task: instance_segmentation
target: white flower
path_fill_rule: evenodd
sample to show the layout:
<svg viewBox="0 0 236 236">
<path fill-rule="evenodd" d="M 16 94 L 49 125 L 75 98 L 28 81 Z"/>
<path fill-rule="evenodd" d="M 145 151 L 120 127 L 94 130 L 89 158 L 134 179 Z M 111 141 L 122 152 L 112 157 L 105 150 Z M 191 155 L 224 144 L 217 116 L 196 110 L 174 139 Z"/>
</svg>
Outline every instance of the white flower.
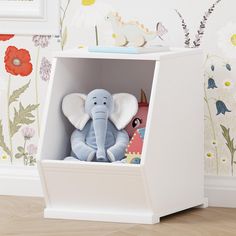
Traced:
<svg viewBox="0 0 236 236">
<path fill-rule="evenodd" d="M 32 128 L 28 126 L 23 128 L 22 129 L 21 131 L 23 136 L 26 140 L 32 139 L 35 134 L 35 130 Z"/>
<path fill-rule="evenodd" d="M 218 45 L 219 47 L 227 57 L 234 58 L 236 58 L 236 23 L 230 22 L 227 25 L 218 32 Z"/>
<path fill-rule="evenodd" d="M 37 154 L 37 146 L 33 144 L 31 144 L 27 146 L 27 150 L 29 154 L 29 155 L 33 155 Z"/>
<path fill-rule="evenodd" d="M 100 0 L 80 0 L 79 8 L 76 13 L 74 18 L 73 19 L 73 24 L 78 27 L 82 27 L 80 26 L 87 27 L 94 27 L 106 20 L 105 19 L 106 15 L 111 11 L 112 11 L 112 8 L 108 5 L 98 1 Z"/>
</svg>

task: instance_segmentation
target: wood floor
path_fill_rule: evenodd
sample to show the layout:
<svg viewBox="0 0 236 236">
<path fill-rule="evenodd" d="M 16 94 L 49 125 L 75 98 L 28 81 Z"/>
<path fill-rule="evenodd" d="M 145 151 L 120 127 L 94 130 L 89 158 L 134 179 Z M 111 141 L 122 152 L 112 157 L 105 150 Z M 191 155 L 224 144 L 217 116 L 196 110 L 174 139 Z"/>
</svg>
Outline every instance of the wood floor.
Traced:
<svg viewBox="0 0 236 236">
<path fill-rule="evenodd" d="M 50 220 L 43 219 L 43 211 L 44 203 L 42 199 L 36 198 L 23 198 L 2 196 L 0 199 L 0 236 L 47 236 L 115 236 L 203 236 L 236 236 L 236 209 L 213 208 L 203 209 L 194 209 L 186 211 L 163 218 L 162 219 L 161 224 L 153 225 L 116 224 L 112 223 L 76 221 Z"/>
</svg>

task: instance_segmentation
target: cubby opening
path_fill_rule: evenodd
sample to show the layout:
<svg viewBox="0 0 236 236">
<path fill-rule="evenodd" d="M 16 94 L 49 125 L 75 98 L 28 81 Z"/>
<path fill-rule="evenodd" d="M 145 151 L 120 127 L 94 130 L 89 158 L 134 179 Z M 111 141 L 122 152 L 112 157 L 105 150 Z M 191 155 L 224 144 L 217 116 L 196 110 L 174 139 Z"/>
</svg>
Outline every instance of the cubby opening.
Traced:
<svg viewBox="0 0 236 236">
<path fill-rule="evenodd" d="M 103 88 L 107 90 L 112 94 L 117 93 L 130 93 L 136 96 L 137 100 L 140 101 L 141 92 L 141 88 L 145 93 L 149 102 L 150 102 L 153 81 L 156 62 L 155 60 L 132 60 L 110 59 L 66 58 L 57 58 L 55 73 L 51 82 L 51 92 L 47 107 L 47 116 L 45 122 L 45 129 L 41 150 L 41 160 L 63 160 L 66 156 L 70 156 L 71 149 L 70 142 L 70 136 L 74 129 L 75 129 L 64 116 L 61 109 L 62 98 L 63 99 L 65 95 L 72 93 L 82 93 L 87 94 L 94 89 L 99 88 Z"/>
</svg>

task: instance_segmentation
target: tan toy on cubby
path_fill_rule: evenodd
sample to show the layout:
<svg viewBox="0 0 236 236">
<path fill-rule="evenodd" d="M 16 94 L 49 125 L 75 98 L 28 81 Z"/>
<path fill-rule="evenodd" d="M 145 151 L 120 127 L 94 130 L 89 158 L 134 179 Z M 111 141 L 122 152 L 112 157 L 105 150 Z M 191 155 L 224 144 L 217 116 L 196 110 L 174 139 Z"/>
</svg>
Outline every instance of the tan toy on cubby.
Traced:
<svg viewBox="0 0 236 236">
<path fill-rule="evenodd" d="M 137 21 L 135 21 L 123 22 L 121 18 L 117 12 L 111 12 L 107 15 L 106 20 L 110 22 L 112 22 L 111 23 L 113 30 L 113 37 L 115 40 L 115 45 L 118 46 L 127 46 L 140 47 L 144 47 L 149 41 L 153 40 L 158 37 L 160 38 L 168 32 L 161 22 L 158 22 L 156 26 L 156 30 L 155 31 L 151 31 L 148 29 L 142 24 Z"/>
<path fill-rule="evenodd" d="M 66 51 L 57 53 L 54 60 L 46 107 L 40 144 L 38 165 L 46 202 L 44 214 L 46 218 L 72 219 L 152 224 L 159 222 L 161 217 L 199 205 L 206 206 L 207 202 L 204 197 L 204 131 L 203 76 L 203 55 L 201 51 L 196 49 L 171 49 L 170 52 L 133 55 L 119 54 L 91 53 L 81 50 Z M 62 114 L 61 105 L 64 96 L 73 92 L 86 94 L 96 88 L 103 88 L 113 93 L 130 93 L 139 98 L 141 87 L 145 91 L 149 101 L 149 109 L 141 159 L 141 163 L 137 165 L 118 163 L 76 162 L 69 162 L 62 160 L 70 154 L 70 137 L 74 128 Z"/>
</svg>

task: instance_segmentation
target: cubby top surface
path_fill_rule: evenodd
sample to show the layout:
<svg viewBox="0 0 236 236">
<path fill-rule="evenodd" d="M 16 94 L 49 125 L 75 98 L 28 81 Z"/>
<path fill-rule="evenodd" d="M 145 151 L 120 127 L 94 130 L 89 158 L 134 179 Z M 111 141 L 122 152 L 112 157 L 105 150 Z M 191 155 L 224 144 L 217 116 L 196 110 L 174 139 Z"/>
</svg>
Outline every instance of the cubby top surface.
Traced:
<svg viewBox="0 0 236 236">
<path fill-rule="evenodd" d="M 197 54 L 203 52 L 199 49 L 195 49 L 177 48 L 171 48 L 170 51 L 163 52 L 157 53 L 136 54 L 130 54 L 110 53 L 104 53 L 88 52 L 87 49 L 77 49 L 69 50 L 61 52 L 56 52 L 54 53 L 54 57 L 59 58 L 78 58 L 85 59 L 89 58 L 94 59 L 110 59 L 131 60 L 149 60 L 158 61 L 162 58 L 167 57 L 180 57 L 186 55 Z"/>
</svg>

